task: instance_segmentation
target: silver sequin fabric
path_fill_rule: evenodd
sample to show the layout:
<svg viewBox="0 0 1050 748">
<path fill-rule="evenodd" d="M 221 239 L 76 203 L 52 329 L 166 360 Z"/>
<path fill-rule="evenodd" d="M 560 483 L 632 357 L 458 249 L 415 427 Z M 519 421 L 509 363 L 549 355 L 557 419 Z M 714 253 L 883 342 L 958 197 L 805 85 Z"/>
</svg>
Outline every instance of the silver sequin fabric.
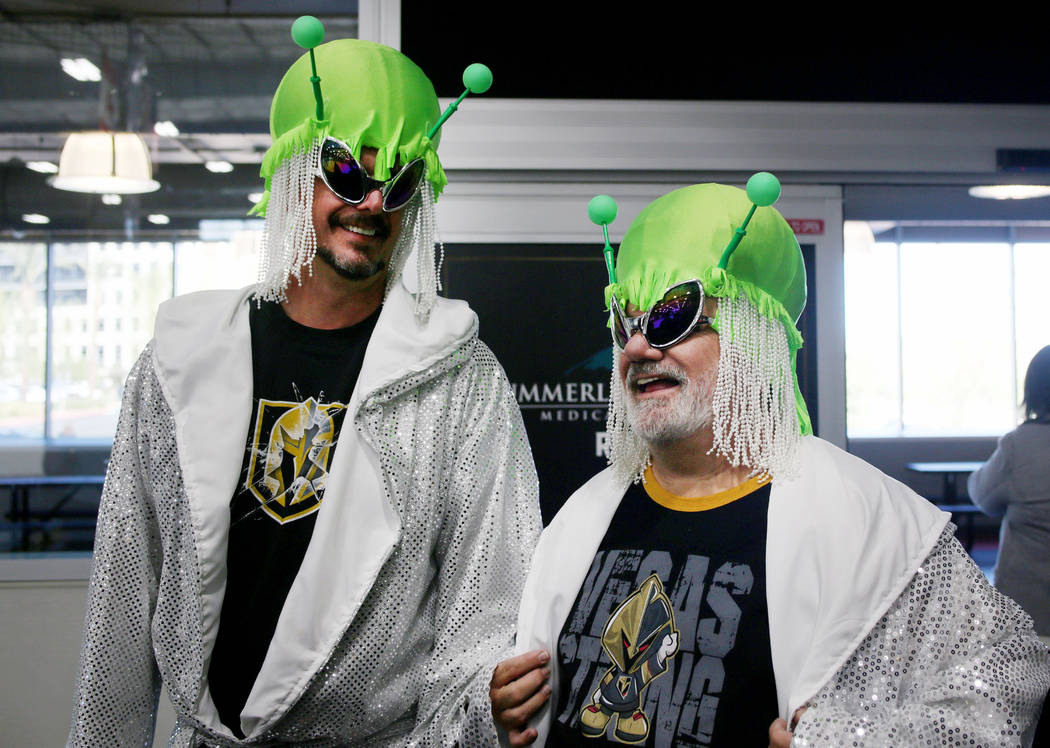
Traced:
<svg viewBox="0 0 1050 748">
<path fill-rule="evenodd" d="M 324 666 L 314 676 L 299 699 L 265 736 L 241 743 L 204 729 L 192 716 L 206 679 L 199 589 L 200 571 L 178 457 L 173 414 L 166 403 L 147 348 L 128 378 L 100 511 L 84 639 L 69 746 L 150 746 L 161 678 L 170 692 L 178 720 L 170 746 L 475 746 L 497 744 L 488 703 L 488 686 L 493 666 L 510 653 L 521 589 L 540 527 L 535 470 L 520 414 L 502 369 L 487 347 L 473 337 L 443 360 L 368 396 L 353 423 L 379 456 L 388 501 L 400 515 L 403 534 L 361 607 Z"/>
<path fill-rule="evenodd" d="M 831 681 L 809 703 L 794 732 L 791 746 L 981 746 L 1030 746 L 1032 729 L 1050 682 L 1050 655 L 1032 631 L 1031 618 L 1018 606 L 991 586 L 954 536 L 950 523 L 912 581 Z"/>
</svg>

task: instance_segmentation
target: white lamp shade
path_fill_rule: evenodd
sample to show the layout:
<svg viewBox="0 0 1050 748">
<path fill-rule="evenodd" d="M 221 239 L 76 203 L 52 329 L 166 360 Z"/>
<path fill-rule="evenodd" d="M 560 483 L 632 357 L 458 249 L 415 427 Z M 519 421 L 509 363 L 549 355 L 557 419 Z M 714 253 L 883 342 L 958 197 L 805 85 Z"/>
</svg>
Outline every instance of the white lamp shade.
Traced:
<svg viewBox="0 0 1050 748">
<path fill-rule="evenodd" d="M 58 174 L 49 180 L 51 185 L 58 189 L 80 192 L 106 194 L 137 194 L 151 192 L 159 189 L 160 183 L 152 179 L 151 166 L 147 147 L 139 135 L 128 132 L 93 131 L 70 134 L 62 150 Z"/>
</svg>

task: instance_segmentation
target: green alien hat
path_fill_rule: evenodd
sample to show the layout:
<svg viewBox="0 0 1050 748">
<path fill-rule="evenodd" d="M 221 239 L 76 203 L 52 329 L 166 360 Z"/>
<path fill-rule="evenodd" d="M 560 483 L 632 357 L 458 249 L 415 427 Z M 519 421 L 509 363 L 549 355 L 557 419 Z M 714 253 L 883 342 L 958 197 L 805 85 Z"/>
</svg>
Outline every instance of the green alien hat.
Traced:
<svg viewBox="0 0 1050 748">
<path fill-rule="evenodd" d="M 668 287 L 687 280 L 699 279 L 707 296 L 734 299 L 744 294 L 764 317 L 782 322 L 793 362 L 803 340 L 795 325 L 806 303 L 806 274 L 801 249 L 789 224 L 772 205 L 780 194 L 780 184 L 773 175 L 761 171 L 748 181 L 747 192 L 731 186 L 711 183 L 694 185 L 672 191 L 647 205 L 629 227 L 616 256 L 614 279 L 606 288 L 606 302 L 614 294 L 623 306 L 630 303 L 645 311 L 661 298 Z M 811 424 L 795 379 L 796 403 L 802 433 L 811 433 Z M 723 335 L 717 316 L 711 325 Z"/>
<path fill-rule="evenodd" d="M 676 190 L 650 203 L 631 224 L 620 246 L 616 261 L 616 281 L 607 287 L 606 296 L 614 294 L 624 303 L 631 302 L 641 309 L 647 309 L 660 298 L 667 287 L 686 280 L 699 278 L 708 296 L 736 298 L 742 293 L 747 295 L 763 315 L 784 322 L 793 350 L 802 345 L 795 324 L 806 302 L 806 274 L 800 247 L 787 221 L 772 207 L 754 207 L 747 193 L 737 188 L 719 184 L 699 184 Z M 754 211 L 743 237 L 723 260 L 750 208 Z"/>
<path fill-rule="evenodd" d="M 420 68 L 402 53 L 380 44 L 356 39 L 340 39 L 316 46 L 294 62 L 282 79 L 273 98 L 270 117 L 270 128 L 273 144 L 265 155 L 260 174 L 266 181 L 266 193 L 253 212 L 265 216 L 271 178 L 278 167 L 294 154 L 308 150 L 316 140 L 330 135 L 346 143 L 355 157 L 359 159 L 363 146 L 377 149 L 374 178 L 386 180 L 399 157 L 402 164 L 420 156 L 425 160 L 427 178 L 438 196 L 448 181 L 437 154 L 440 131 L 428 138 L 427 132 L 440 120 L 441 111 L 433 85 Z M 323 118 L 319 118 L 311 74 L 313 68 L 312 53 L 316 62 L 316 69 L 323 78 Z"/>
</svg>

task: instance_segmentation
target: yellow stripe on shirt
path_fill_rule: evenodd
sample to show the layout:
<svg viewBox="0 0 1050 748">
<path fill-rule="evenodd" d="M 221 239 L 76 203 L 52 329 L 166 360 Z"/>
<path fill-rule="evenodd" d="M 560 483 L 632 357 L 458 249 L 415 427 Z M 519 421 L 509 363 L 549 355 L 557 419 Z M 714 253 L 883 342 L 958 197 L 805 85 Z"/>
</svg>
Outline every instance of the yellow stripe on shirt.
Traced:
<svg viewBox="0 0 1050 748">
<path fill-rule="evenodd" d="M 646 468 L 643 484 L 646 491 L 650 498 L 658 504 L 673 511 L 694 512 L 705 511 L 726 505 L 753 492 L 770 481 L 770 476 L 766 474 L 755 476 L 735 487 L 710 495 L 699 497 L 682 497 L 668 491 L 661 486 L 655 476 L 650 465 Z"/>
</svg>

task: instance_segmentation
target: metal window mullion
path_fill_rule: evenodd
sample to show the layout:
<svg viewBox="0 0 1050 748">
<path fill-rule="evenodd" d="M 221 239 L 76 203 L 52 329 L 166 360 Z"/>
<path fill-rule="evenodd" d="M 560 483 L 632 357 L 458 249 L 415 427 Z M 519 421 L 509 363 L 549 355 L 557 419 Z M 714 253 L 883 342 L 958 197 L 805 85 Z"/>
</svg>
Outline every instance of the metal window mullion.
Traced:
<svg viewBox="0 0 1050 748">
<path fill-rule="evenodd" d="M 1008 228 L 1009 254 L 1008 252 L 1009 264 L 1008 284 L 1009 292 L 1009 323 L 1011 354 L 1011 384 L 1012 402 L 1016 407 L 1019 403 L 1017 385 L 1018 372 L 1017 349 L 1017 339 L 1016 276 L 1015 245 L 1016 235 L 1015 226 L 1011 225 Z M 1016 412 L 1013 419 L 1016 420 Z"/>
<path fill-rule="evenodd" d="M 895 230 L 896 273 L 897 287 L 897 336 L 898 358 L 897 369 L 898 391 L 898 436 L 903 436 L 903 422 L 904 381 L 903 373 L 904 369 L 903 344 L 903 296 L 901 243 L 903 238 L 901 226 L 898 225 Z"/>
<path fill-rule="evenodd" d="M 53 344 L 53 316 L 54 294 L 53 271 L 53 256 L 54 252 L 52 240 L 49 236 L 46 240 L 45 275 L 45 299 L 46 303 L 45 318 L 44 385 L 44 413 L 43 436 L 45 441 L 49 441 L 51 434 L 51 415 Z"/>
</svg>

